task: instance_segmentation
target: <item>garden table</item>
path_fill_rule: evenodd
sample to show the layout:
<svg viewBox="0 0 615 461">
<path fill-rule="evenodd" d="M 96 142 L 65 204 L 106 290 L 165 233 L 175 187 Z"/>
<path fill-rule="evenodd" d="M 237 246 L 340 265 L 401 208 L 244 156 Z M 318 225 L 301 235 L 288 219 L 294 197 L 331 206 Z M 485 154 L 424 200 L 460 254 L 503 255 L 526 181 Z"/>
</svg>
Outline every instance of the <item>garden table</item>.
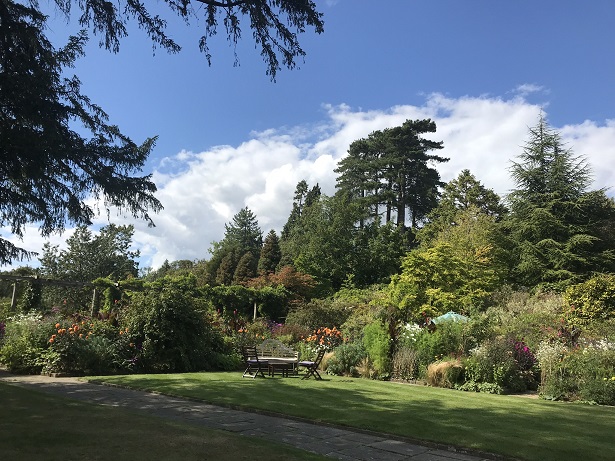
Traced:
<svg viewBox="0 0 615 461">
<path fill-rule="evenodd" d="M 283 377 L 289 377 L 289 371 L 294 373 L 296 370 L 296 366 L 297 360 L 293 358 L 285 357 L 269 357 L 265 356 L 261 357 L 259 355 L 259 360 L 267 361 L 268 363 L 269 376 L 275 376 L 275 372 L 279 371 Z"/>
</svg>

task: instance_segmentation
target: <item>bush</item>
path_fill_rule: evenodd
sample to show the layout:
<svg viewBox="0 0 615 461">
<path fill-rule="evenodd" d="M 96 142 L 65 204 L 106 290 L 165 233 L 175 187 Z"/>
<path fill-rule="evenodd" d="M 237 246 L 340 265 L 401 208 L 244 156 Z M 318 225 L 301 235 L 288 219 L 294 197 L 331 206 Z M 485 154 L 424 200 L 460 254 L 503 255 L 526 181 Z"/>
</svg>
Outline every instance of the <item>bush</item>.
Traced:
<svg viewBox="0 0 615 461">
<path fill-rule="evenodd" d="M 459 358 L 466 354 L 482 340 L 490 331 L 485 319 L 480 318 L 466 323 L 450 322 L 445 322 L 438 324 L 436 329 L 432 332 L 426 329 L 422 329 L 420 333 L 415 335 L 414 346 L 412 346 L 416 352 L 416 357 L 419 376 L 426 377 L 427 371 L 427 367 L 432 363 L 445 357 L 450 356 Z"/>
<path fill-rule="evenodd" d="M 357 367 L 366 356 L 366 351 L 361 342 L 353 342 L 340 345 L 334 349 L 334 355 L 327 361 L 327 373 L 335 375 L 345 375 L 354 376 L 358 375 Z"/>
<path fill-rule="evenodd" d="M 320 349 L 325 349 L 325 351 L 330 352 L 345 341 L 341 331 L 334 326 L 333 328 L 325 327 L 321 327 L 314 330 L 311 335 L 304 339 L 305 341 L 312 350 L 316 351 Z"/>
<path fill-rule="evenodd" d="M 543 398 L 555 400 L 579 400 L 590 401 L 601 404 L 615 405 L 615 344 L 607 340 L 601 340 L 586 344 L 582 347 L 569 349 L 560 344 L 542 344 L 537 352 L 537 356 L 541 367 L 542 375 L 540 390 L 540 394 Z"/>
<path fill-rule="evenodd" d="M 344 323 L 350 314 L 350 310 L 345 302 L 335 301 L 332 299 L 315 299 L 307 303 L 300 305 L 291 309 L 286 318 L 286 324 L 290 324 L 299 325 L 310 330 L 315 330 L 323 326 L 329 327 L 338 326 Z"/>
<path fill-rule="evenodd" d="M 94 360 L 92 348 L 89 347 L 89 339 L 88 330 L 84 323 L 82 326 L 76 323 L 59 322 L 55 324 L 55 331 L 50 336 L 48 340 L 49 344 L 49 348 L 41 355 L 44 363 L 42 371 L 46 373 L 64 373 L 74 375 L 83 373 L 91 368 L 90 363 Z"/>
<path fill-rule="evenodd" d="M 200 301 L 196 296 L 196 279 L 192 277 L 181 277 L 173 278 L 165 277 L 146 286 L 145 292 L 134 293 L 121 321 L 124 327 L 128 328 L 129 334 L 138 351 L 136 358 L 139 370 L 151 372 L 178 372 L 195 371 L 213 368 L 213 364 L 216 352 L 222 352 L 224 343 L 218 331 L 213 328 L 210 315 L 209 317 Z"/>
<path fill-rule="evenodd" d="M 522 338 L 531 350 L 536 350 L 539 344 L 547 337 L 557 337 L 558 329 L 562 326 L 563 306 L 563 300 L 561 294 L 539 292 L 533 295 L 526 292 L 511 292 L 501 300 L 501 304 L 488 310 L 488 314 L 497 326 L 497 333 L 503 336 L 518 338 Z"/>
<path fill-rule="evenodd" d="M 378 377 L 381 378 L 386 378 L 390 376 L 390 360 L 391 340 L 388 331 L 380 321 L 375 321 L 365 327 L 363 331 L 363 344 L 368 356 L 372 363 Z"/>
<path fill-rule="evenodd" d="M 527 346 L 522 342 L 516 341 L 503 337 L 498 337 L 484 342 L 471 352 L 470 357 L 465 361 L 467 381 L 478 383 L 492 383 L 510 392 L 522 392 L 528 389 L 535 389 L 537 385 L 536 379 L 535 360 L 533 355 Z"/>
<path fill-rule="evenodd" d="M 463 383 L 454 385 L 454 388 L 461 391 L 478 392 L 494 394 L 503 394 L 504 390 L 501 386 L 493 383 L 479 383 L 475 381 L 467 381 Z"/>
<path fill-rule="evenodd" d="M 287 323 L 282 325 L 276 333 L 275 337 L 282 342 L 292 347 L 293 346 L 301 342 L 311 334 L 310 330 L 300 325 L 294 324 L 289 324 Z"/>
<path fill-rule="evenodd" d="M 568 320 L 573 323 L 585 324 L 591 321 L 601 319 L 603 320 L 615 317 L 615 275 L 609 274 L 601 274 L 582 283 L 568 287 L 564 294 L 564 300 L 571 307 L 567 314 Z"/>
<path fill-rule="evenodd" d="M 49 344 L 48 340 L 54 329 L 54 319 L 44 319 L 41 313 L 32 312 L 28 314 L 20 314 L 7 319 L 4 336 L 0 349 L 0 361 L 6 366 L 9 371 L 14 373 L 37 374 L 41 372 L 43 364 L 41 356 Z"/>
</svg>

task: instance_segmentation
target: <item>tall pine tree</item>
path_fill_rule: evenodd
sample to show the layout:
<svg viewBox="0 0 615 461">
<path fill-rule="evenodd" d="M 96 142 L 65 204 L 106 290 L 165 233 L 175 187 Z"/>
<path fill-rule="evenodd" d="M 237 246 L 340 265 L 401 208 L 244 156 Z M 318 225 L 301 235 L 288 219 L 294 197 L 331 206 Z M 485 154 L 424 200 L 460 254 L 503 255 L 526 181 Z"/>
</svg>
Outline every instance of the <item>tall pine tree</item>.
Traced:
<svg viewBox="0 0 615 461">
<path fill-rule="evenodd" d="M 267 235 L 263 244 L 258 262 L 258 273 L 262 275 L 275 272 L 278 265 L 281 259 L 281 252 L 279 239 L 275 231 L 272 229 Z"/>
<path fill-rule="evenodd" d="M 437 204 L 439 193 L 438 188 L 443 185 L 438 172 L 431 164 L 445 162 L 449 159 L 428 153 L 429 151 L 443 149 L 442 143 L 425 139 L 422 134 L 436 132 L 435 122 L 428 120 L 408 120 L 400 126 L 371 133 L 367 138 L 358 140 L 352 143 L 347 156 L 341 161 L 336 171 L 339 175 L 337 181 L 338 190 L 359 203 L 366 217 L 377 218 L 381 213 L 385 214 L 384 223 L 389 223 L 396 214 L 395 222 L 400 227 L 405 227 L 408 223 L 413 230 Z"/>
<path fill-rule="evenodd" d="M 591 180 L 591 170 L 585 159 L 574 155 L 572 150 L 565 148 L 559 134 L 548 125 L 542 115 L 537 126 L 530 129 L 529 139 L 517 161 L 512 163 L 511 174 L 517 186 L 508 196 L 511 212 L 510 218 L 506 222 L 512 244 L 511 251 L 514 257 L 513 280 L 526 286 L 544 285 L 558 289 L 583 280 L 597 272 L 615 272 L 615 244 L 611 230 L 615 224 L 615 202 L 607 197 L 604 190 L 588 191 Z"/>
</svg>

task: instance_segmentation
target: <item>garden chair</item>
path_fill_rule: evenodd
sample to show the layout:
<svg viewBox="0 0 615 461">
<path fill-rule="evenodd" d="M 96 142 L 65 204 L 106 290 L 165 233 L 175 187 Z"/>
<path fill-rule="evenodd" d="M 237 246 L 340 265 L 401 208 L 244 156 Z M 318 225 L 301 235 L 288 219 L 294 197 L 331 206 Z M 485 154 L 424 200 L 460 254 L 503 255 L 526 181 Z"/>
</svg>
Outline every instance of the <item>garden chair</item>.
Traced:
<svg viewBox="0 0 615 461">
<path fill-rule="evenodd" d="M 318 369 L 323 358 L 325 353 L 325 349 L 320 349 L 315 360 L 313 361 L 300 361 L 298 365 L 306 369 L 305 375 L 301 379 L 308 379 L 311 375 L 317 380 L 322 380 L 322 378 L 318 372 Z"/>
<path fill-rule="evenodd" d="M 245 346 L 241 348 L 244 361 L 246 368 L 242 376 L 243 377 L 248 376 L 254 378 L 260 374 L 263 377 L 265 377 L 264 370 L 268 370 L 268 361 L 264 360 L 260 360 L 258 356 L 256 346 Z"/>
</svg>

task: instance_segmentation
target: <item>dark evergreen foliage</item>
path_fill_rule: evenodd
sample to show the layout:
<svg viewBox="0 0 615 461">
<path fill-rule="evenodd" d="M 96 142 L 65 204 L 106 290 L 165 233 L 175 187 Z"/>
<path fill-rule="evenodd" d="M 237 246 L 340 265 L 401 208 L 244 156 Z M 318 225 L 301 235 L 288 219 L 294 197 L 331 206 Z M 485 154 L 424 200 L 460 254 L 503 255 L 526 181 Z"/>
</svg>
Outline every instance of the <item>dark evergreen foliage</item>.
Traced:
<svg viewBox="0 0 615 461">
<path fill-rule="evenodd" d="M 511 173 L 517 185 L 508 197 L 511 210 L 510 219 L 505 221 L 511 240 L 511 252 L 514 258 L 512 277 L 514 281 L 528 287 L 543 285 L 560 290 L 572 283 L 583 281 L 594 273 L 615 271 L 615 243 L 612 230 L 615 226 L 615 201 L 607 197 L 604 190 L 588 191 L 591 180 L 591 171 L 584 158 L 574 156 L 572 151 L 564 147 L 558 133 L 552 130 L 541 116 L 537 126 L 530 130 L 530 137 L 517 163 L 513 162 Z"/>
<path fill-rule="evenodd" d="M 256 260 L 251 252 L 247 252 L 240 258 L 235 269 L 232 282 L 236 285 L 242 285 L 246 283 L 250 279 L 255 277 L 257 273 L 257 267 L 258 261 Z"/>
<path fill-rule="evenodd" d="M 270 231 L 265 238 L 258 262 L 258 273 L 261 274 L 274 273 L 281 259 L 281 250 L 278 236 L 274 229 Z"/>
<path fill-rule="evenodd" d="M 317 12 L 315 3 L 311 0 L 166 0 L 160 3 L 168 8 L 171 14 L 177 15 L 187 23 L 196 22 L 205 26 L 198 45 L 210 65 L 212 60 L 210 41 L 218 32 L 218 24 L 224 24 L 224 37 L 235 47 L 242 36 L 242 21 L 245 20 L 251 31 L 256 47 L 260 47 L 260 53 L 267 67 L 266 73 L 274 80 L 282 64 L 290 70 L 296 67 L 296 58 L 303 59 L 306 54 L 298 42 L 298 35 L 304 32 L 307 26 L 313 27 L 317 34 L 325 31 L 321 13 Z M 100 45 L 114 52 L 119 51 L 120 42 L 127 34 L 128 21 L 135 20 L 138 25 L 151 39 L 154 48 L 159 47 L 173 53 L 181 51 L 181 46 L 168 35 L 166 30 L 167 22 L 164 18 L 153 14 L 145 4 L 138 0 L 127 0 L 119 4 L 113 2 L 97 0 L 55 0 L 56 5 L 69 18 L 74 9 L 80 10 L 79 25 L 90 28 L 100 39 Z M 238 56 L 235 52 L 235 65 L 239 64 Z"/>
<path fill-rule="evenodd" d="M 426 225 L 419 231 L 417 238 L 424 244 L 428 244 L 436 238 L 438 234 L 453 226 L 458 225 L 459 214 L 472 208 L 478 213 L 493 217 L 498 222 L 505 216 L 508 211 L 497 194 L 493 190 L 485 188 L 466 168 L 457 177 L 445 185 L 441 198 L 437 206 L 429 213 Z"/>
<path fill-rule="evenodd" d="M 374 132 L 367 137 L 353 142 L 349 149 L 349 155 L 339 162 L 339 166 L 335 171 L 339 174 L 337 185 L 338 190 L 345 193 L 358 202 L 364 210 L 365 217 L 360 220 L 361 225 L 367 217 L 374 219 L 384 214 L 384 222 L 390 222 L 396 213 L 396 224 L 403 228 L 409 220 L 411 228 L 415 228 L 437 204 L 439 195 L 438 188 L 442 185 L 439 173 L 429 164 L 447 162 L 447 158 L 429 154 L 429 151 L 443 148 L 442 142 L 436 142 L 423 138 L 423 134 L 437 131 L 435 121 L 426 120 L 405 121 L 401 126 Z"/>
<path fill-rule="evenodd" d="M 21 237 L 27 223 L 39 223 L 42 236 L 64 230 L 65 224 L 89 225 L 96 212 L 96 206 L 86 199 L 101 199 L 106 207 L 118 207 L 152 223 L 149 213 L 163 208 L 153 194 L 157 190 L 150 176 L 137 176 L 154 144 L 155 138 L 148 139 L 139 146 L 107 122 L 108 118 L 104 111 L 81 93 L 78 77 L 66 78 L 63 73 L 82 54 L 87 38 L 84 33 L 71 37 L 65 48 L 56 51 L 44 34 L 45 18 L 38 10 L 34 1 L 26 5 L 4 0 L 0 5 L 0 140 L 0 225 L 10 227 L 13 234 Z M 34 256 L 4 239 L 0 239 L 0 264 Z M 91 133 L 89 139 L 82 136 L 83 131 Z"/>
<path fill-rule="evenodd" d="M 250 253 L 254 262 L 252 271 L 256 276 L 256 269 L 262 246 L 262 232 L 259 228 L 257 218 L 249 208 L 245 207 L 236 214 L 231 222 L 225 225 L 225 235 L 223 240 L 219 242 L 214 242 L 211 251 L 212 257 L 207 266 L 208 279 L 209 283 L 230 285 L 233 281 L 235 271 L 240 260 L 246 253 Z"/>
</svg>

